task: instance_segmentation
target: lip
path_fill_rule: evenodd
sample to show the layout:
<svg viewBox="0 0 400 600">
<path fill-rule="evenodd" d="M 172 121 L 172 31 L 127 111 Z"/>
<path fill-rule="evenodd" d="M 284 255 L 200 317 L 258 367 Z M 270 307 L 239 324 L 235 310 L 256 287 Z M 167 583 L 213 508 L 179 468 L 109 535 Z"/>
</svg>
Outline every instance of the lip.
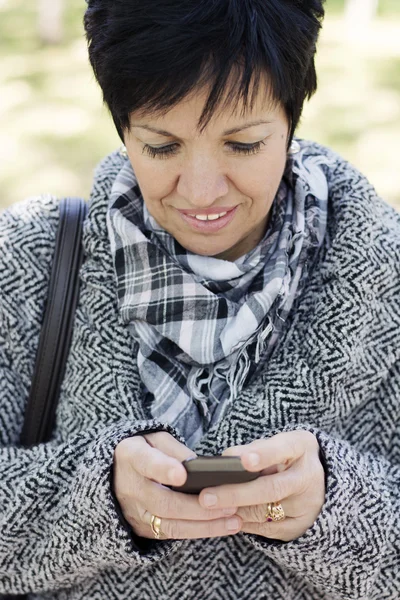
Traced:
<svg viewBox="0 0 400 600">
<path fill-rule="evenodd" d="M 219 231 L 228 225 L 233 219 L 239 206 L 233 208 L 227 209 L 220 207 L 216 209 L 209 209 L 201 212 L 197 210 L 197 214 L 205 214 L 207 215 L 218 214 L 222 212 L 227 212 L 226 215 L 214 221 L 201 221 L 189 215 L 188 212 L 193 214 L 193 210 L 178 210 L 179 213 L 184 222 L 190 226 L 194 230 L 204 233 L 214 233 Z"/>
</svg>

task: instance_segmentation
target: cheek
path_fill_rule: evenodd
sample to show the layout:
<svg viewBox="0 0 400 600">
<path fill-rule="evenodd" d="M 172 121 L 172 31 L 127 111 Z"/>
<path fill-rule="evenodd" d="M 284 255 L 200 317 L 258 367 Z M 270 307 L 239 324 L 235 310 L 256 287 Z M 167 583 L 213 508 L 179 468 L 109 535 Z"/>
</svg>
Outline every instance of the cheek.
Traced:
<svg viewBox="0 0 400 600">
<path fill-rule="evenodd" d="M 162 200 L 172 194 L 176 186 L 176 182 L 173 173 L 161 164 L 156 168 L 154 164 L 150 164 L 146 161 L 132 161 L 132 166 L 134 171 L 143 196 L 147 205 L 156 208 L 161 208 Z"/>
<path fill-rule="evenodd" d="M 253 165 L 251 169 L 244 170 L 240 172 L 236 172 L 235 176 L 232 180 L 235 186 L 243 196 L 247 198 L 252 207 L 257 213 L 264 213 L 268 211 L 274 199 L 280 184 L 286 162 L 286 159 L 279 160 L 275 159 L 264 159 L 261 161 L 257 161 L 258 165 Z"/>
</svg>

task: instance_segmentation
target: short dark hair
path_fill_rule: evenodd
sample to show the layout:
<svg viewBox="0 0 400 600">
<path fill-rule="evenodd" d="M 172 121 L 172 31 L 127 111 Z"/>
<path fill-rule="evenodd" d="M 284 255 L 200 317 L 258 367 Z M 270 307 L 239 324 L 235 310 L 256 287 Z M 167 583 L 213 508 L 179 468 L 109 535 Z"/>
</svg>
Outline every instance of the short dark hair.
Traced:
<svg viewBox="0 0 400 600">
<path fill-rule="evenodd" d="M 284 107 L 290 123 L 289 144 L 300 119 L 305 99 L 311 97 L 318 87 L 314 60 L 318 36 L 324 14 L 323 0 L 89 0 L 84 22 L 88 42 L 90 62 L 121 139 L 125 130 L 129 130 L 129 116 L 134 111 L 152 111 L 163 114 L 197 89 L 209 85 L 210 92 L 198 125 L 203 130 L 218 107 L 224 106 L 227 101 L 237 106 L 239 101 L 251 107 L 262 75 L 267 74 L 269 78 L 269 97 Z"/>
</svg>

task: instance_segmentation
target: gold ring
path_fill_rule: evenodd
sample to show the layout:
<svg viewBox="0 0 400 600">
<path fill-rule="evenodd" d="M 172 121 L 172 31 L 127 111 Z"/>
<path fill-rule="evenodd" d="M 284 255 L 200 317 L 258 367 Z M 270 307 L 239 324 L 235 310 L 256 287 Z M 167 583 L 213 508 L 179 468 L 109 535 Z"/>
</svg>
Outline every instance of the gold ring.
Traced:
<svg viewBox="0 0 400 600">
<path fill-rule="evenodd" d="M 160 539 L 162 535 L 161 526 L 161 518 L 157 516 L 153 515 L 151 515 L 150 526 L 155 538 L 156 539 Z"/>
<path fill-rule="evenodd" d="M 267 506 L 267 510 L 265 516 L 266 522 L 276 522 L 281 521 L 285 519 L 285 513 L 282 506 L 279 502 L 276 502 L 272 503 L 268 503 Z"/>
</svg>

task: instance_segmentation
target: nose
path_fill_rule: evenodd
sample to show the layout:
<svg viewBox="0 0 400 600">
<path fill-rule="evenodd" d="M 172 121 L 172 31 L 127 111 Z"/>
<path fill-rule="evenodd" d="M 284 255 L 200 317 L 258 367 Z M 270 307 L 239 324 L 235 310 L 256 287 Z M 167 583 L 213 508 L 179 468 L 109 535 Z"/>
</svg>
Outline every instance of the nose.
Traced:
<svg viewBox="0 0 400 600">
<path fill-rule="evenodd" d="M 207 208 L 213 205 L 217 199 L 227 195 L 229 191 L 228 183 L 226 178 L 216 160 L 211 157 L 207 159 L 203 157 L 199 159 L 192 159 L 185 164 L 180 174 L 178 182 L 177 190 L 180 196 L 194 208 Z"/>
</svg>

